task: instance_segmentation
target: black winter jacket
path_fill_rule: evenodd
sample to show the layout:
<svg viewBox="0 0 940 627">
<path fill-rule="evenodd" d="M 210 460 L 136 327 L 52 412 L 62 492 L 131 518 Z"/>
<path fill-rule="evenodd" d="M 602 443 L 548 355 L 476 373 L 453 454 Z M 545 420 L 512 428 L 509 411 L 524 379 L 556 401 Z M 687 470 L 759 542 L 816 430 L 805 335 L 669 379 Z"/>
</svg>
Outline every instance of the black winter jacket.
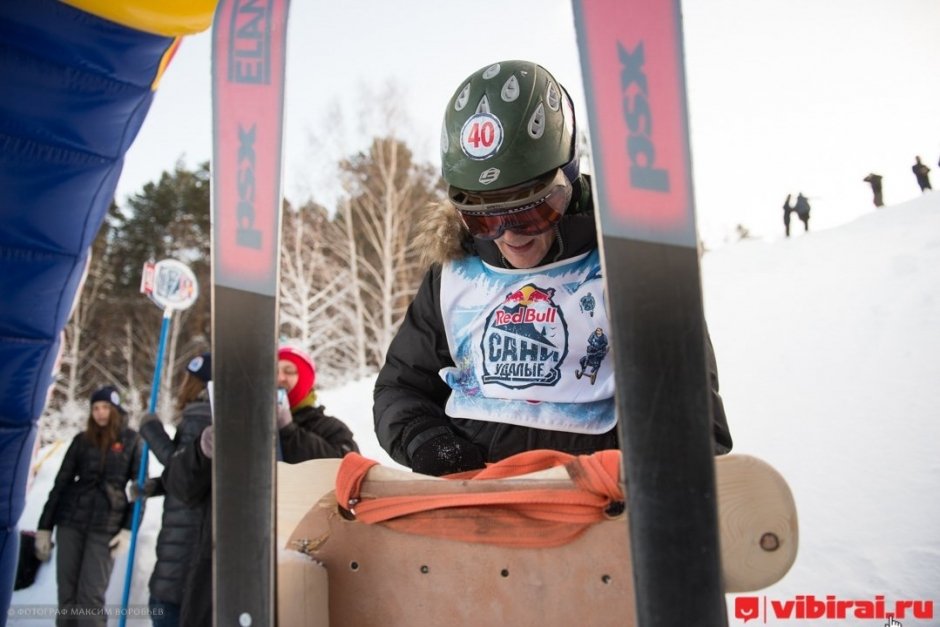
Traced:
<svg viewBox="0 0 940 627">
<path fill-rule="evenodd" d="M 446 429 L 476 445 L 487 462 L 495 462 L 517 453 L 535 449 L 552 449 L 577 454 L 587 454 L 601 450 L 619 448 L 616 430 L 594 435 L 548 430 L 477 420 L 455 418 L 445 414 L 444 408 L 451 390 L 439 375 L 440 369 L 454 366 L 443 324 L 440 302 L 441 264 L 435 263 L 430 267 L 386 355 L 386 361 L 377 378 L 374 394 L 374 419 L 377 439 L 394 460 L 410 467 L 412 455 L 418 447 Z M 545 262 L 570 258 L 597 248 L 596 229 L 587 179 L 583 179 L 558 229 L 558 237 L 546 256 Z M 712 392 L 713 430 L 716 454 L 725 453 L 731 449 L 732 442 L 718 388 L 717 367 L 709 338 L 706 345 Z M 494 242 L 472 239 L 463 231 L 458 255 L 476 254 L 489 264 L 498 266 L 504 262 Z M 430 228 L 438 238 L 441 230 L 432 215 Z M 455 214 L 451 207 L 443 207 L 441 214 Z"/>
<path fill-rule="evenodd" d="M 136 480 L 142 454 L 142 444 L 137 431 L 125 428 L 116 442 L 104 453 L 82 432 L 74 437 L 64 458 L 39 520 L 37 528 L 43 530 L 52 530 L 56 524 L 100 533 L 115 534 L 122 528 L 131 529 L 133 508 L 129 504 L 125 491 L 128 481 Z"/>
<path fill-rule="evenodd" d="M 184 585 L 181 609 L 180 624 L 195 627 L 212 625 L 212 495 L 211 491 L 212 475 L 212 461 L 202 453 L 200 443 L 201 430 L 195 440 L 177 449 L 165 465 L 162 481 L 167 494 L 178 499 L 187 506 L 198 512 L 199 522 L 197 539 Z"/>
<path fill-rule="evenodd" d="M 198 545 L 203 512 L 189 507 L 179 497 L 165 493 L 161 528 L 157 539 L 156 550 L 157 559 L 149 583 L 150 594 L 156 599 L 179 605 L 182 600 L 191 560 L 194 552 Z M 159 421 L 146 422 L 141 428 L 141 434 L 158 460 L 165 466 L 169 461 L 174 452 L 197 441 L 203 429 L 211 424 L 210 404 L 206 401 L 200 400 L 186 405 L 172 441 Z"/>
<path fill-rule="evenodd" d="M 293 421 L 279 430 L 280 444 L 284 461 L 293 464 L 313 459 L 328 458 L 340 458 L 350 451 L 359 452 L 351 431 L 342 421 L 326 414 L 323 406 L 305 406 L 292 413 Z"/>
</svg>

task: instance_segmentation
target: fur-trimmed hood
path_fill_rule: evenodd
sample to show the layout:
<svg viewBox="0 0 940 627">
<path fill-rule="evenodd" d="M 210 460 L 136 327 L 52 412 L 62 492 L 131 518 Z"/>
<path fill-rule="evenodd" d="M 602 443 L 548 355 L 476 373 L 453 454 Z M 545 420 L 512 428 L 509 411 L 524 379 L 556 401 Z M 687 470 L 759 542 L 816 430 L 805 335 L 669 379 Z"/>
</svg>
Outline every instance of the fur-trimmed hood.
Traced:
<svg viewBox="0 0 940 627">
<path fill-rule="evenodd" d="M 444 200 L 429 204 L 424 213 L 421 226 L 414 242 L 421 252 L 422 258 L 422 265 L 427 266 L 435 263 L 441 264 L 464 257 L 472 253 L 472 237 L 460 218 L 452 204 L 448 201 Z"/>
</svg>

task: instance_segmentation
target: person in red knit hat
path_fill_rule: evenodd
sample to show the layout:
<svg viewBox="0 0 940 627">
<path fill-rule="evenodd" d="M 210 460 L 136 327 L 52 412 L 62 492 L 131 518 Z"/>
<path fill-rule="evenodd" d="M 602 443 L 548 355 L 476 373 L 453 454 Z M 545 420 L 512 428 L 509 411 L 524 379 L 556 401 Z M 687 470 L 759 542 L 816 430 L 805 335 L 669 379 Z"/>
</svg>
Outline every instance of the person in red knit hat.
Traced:
<svg viewBox="0 0 940 627">
<path fill-rule="evenodd" d="M 279 389 L 286 391 L 286 400 L 279 403 L 276 412 L 281 452 L 284 462 L 297 463 L 312 459 L 343 457 L 347 452 L 359 450 L 351 430 L 340 420 L 326 414 L 322 405 L 317 405 L 315 392 L 316 370 L 312 357 L 296 347 L 284 346 L 278 350 L 278 365 L 277 384 Z"/>
</svg>

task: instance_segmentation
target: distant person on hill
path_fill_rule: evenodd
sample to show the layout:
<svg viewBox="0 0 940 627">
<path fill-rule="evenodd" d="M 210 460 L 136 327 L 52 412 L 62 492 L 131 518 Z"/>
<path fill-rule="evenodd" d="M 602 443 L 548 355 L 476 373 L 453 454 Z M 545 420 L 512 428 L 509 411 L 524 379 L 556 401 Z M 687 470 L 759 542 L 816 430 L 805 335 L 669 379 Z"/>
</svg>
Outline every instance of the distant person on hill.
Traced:
<svg viewBox="0 0 940 627">
<path fill-rule="evenodd" d="M 783 205 L 783 220 L 785 228 L 785 236 L 788 237 L 790 236 L 790 226 L 791 214 L 794 208 L 790 204 L 792 194 L 788 194 L 784 204 Z"/>
<path fill-rule="evenodd" d="M 874 173 L 870 173 L 862 181 L 869 183 L 871 187 L 873 195 L 873 202 L 875 206 L 880 208 L 884 205 L 882 191 L 882 176 Z"/>
<path fill-rule="evenodd" d="M 804 223 L 805 232 L 808 232 L 809 228 L 808 224 L 809 222 L 811 208 L 807 198 L 800 192 L 798 195 L 794 209 L 797 214 L 799 219 Z"/>
<path fill-rule="evenodd" d="M 921 157 L 915 157 L 916 163 L 912 166 L 912 170 L 916 178 L 918 184 L 922 192 L 927 192 L 925 191 L 932 188 L 929 177 L 930 168 L 921 162 Z"/>
</svg>

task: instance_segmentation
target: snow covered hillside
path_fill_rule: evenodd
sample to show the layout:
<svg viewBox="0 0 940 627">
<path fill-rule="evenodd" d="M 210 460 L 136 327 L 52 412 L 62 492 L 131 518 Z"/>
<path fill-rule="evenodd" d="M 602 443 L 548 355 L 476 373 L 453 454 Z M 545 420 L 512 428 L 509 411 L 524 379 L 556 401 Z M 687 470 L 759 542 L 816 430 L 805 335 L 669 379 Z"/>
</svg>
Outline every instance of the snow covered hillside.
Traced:
<svg viewBox="0 0 940 627">
<path fill-rule="evenodd" d="M 787 476 L 800 513 L 800 551 L 793 569 L 780 583 L 755 594 L 782 605 L 803 595 L 841 600 L 913 600 L 934 601 L 934 619 L 900 618 L 903 625 L 940 625 L 940 396 L 936 387 L 940 373 L 940 194 L 933 193 L 903 204 L 887 207 L 838 228 L 769 241 L 746 241 L 708 253 L 703 260 L 703 282 L 707 317 L 719 364 L 723 396 L 737 452 L 760 456 Z M 329 413 L 345 420 L 354 430 L 364 455 L 390 463 L 372 434 L 371 378 L 318 393 Z M 20 527 L 32 529 L 64 449 L 42 464 Z M 46 565 L 35 587 L 14 594 L 13 606 L 55 599 L 54 571 Z M 159 499 L 149 504 L 139 554 L 143 571 L 152 563 L 152 544 L 159 525 Z M 813 620 L 762 615 L 757 622 L 772 625 L 884 625 L 885 620 Z M 145 602 L 146 572 L 136 576 L 135 599 Z M 734 614 L 734 597 L 729 597 L 730 625 L 744 625 Z M 123 580 L 123 566 L 119 563 L 113 578 Z"/>
<path fill-rule="evenodd" d="M 801 545 L 793 570 L 777 585 L 760 593 L 771 599 L 790 600 L 798 595 L 835 596 L 839 599 L 933 600 L 935 619 L 920 624 L 940 625 L 940 428 L 940 323 L 940 193 L 872 212 L 842 227 L 772 242 L 747 242 L 710 253 L 704 257 L 703 278 L 707 316 L 719 363 L 722 391 L 737 451 L 764 457 L 788 478 L 799 509 Z"/>
</svg>

